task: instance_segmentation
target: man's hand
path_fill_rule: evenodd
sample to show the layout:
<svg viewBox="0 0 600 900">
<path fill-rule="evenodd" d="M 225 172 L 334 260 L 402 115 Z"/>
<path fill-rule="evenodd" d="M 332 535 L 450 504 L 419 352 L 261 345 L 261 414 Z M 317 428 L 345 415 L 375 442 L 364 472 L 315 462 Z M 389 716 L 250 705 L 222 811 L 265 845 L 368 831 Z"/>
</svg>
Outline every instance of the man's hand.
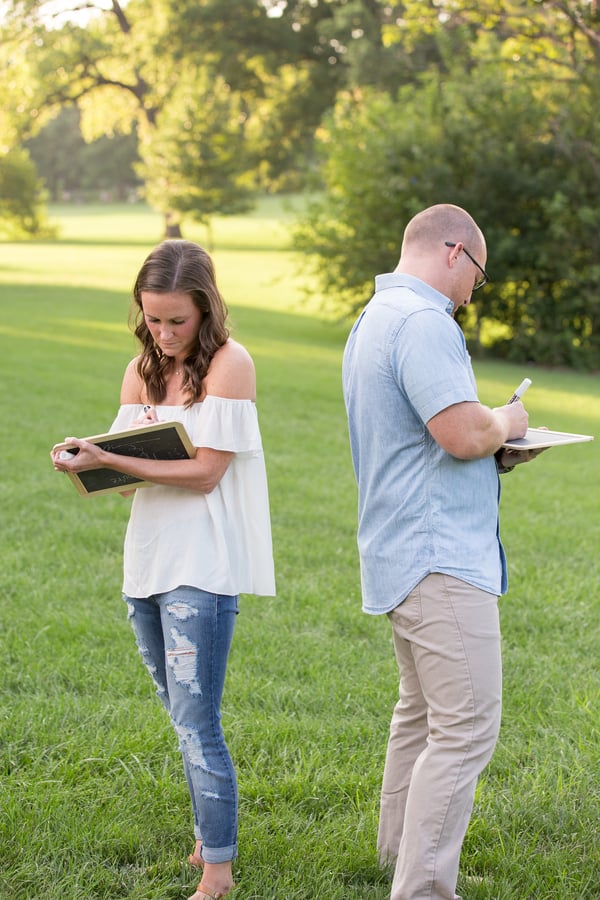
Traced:
<svg viewBox="0 0 600 900">
<path fill-rule="evenodd" d="M 543 452 L 550 448 L 527 449 L 518 450 L 514 449 L 502 448 L 495 454 L 500 469 L 508 470 L 512 469 L 515 465 L 526 463 L 531 461 Z M 548 430 L 546 426 L 538 426 L 539 430 Z"/>
<path fill-rule="evenodd" d="M 506 469 L 510 469 L 517 465 L 529 462 L 535 458 L 541 453 L 549 448 L 533 449 L 527 449 L 519 450 L 504 448 L 496 454 L 496 458 L 501 468 Z"/>
<path fill-rule="evenodd" d="M 524 437 L 527 431 L 528 425 L 528 415 L 523 405 L 522 401 L 518 400 L 500 407 L 492 409 L 494 413 L 501 417 L 507 430 L 506 440 L 514 440 Z"/>
</svg>

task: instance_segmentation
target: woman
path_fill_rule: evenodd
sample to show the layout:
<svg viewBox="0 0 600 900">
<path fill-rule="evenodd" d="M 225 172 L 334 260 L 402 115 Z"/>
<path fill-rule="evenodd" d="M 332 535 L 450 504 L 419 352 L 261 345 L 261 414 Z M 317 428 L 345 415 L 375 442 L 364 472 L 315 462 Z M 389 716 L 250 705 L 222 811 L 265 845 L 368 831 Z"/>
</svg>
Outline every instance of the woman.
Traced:
<svg viewBox="0 0 600 900">
<path fill-rule="evenodd" d="M 59 444 L 51 453 L 56 470 L 77 472 L 102 466 L 152 482 L 152 486 L 136 490 L 125 540 L 123 589 L 138 646 L 178 736 L 193 808 L 196 846 L 188 861 L 203 869 L 202 880 L 190 900 L 225 897 L 233 888 L 232 863 L 237 854 L 237 788 L 234 767 L 221 729 L 220 706 L 239 593 L 275 594 L 266 475 L 255 405 L 255 371 L 248 351 L 230 338 L 226 323 L 227 309 L 218 290 L 210 257 L 196 243 L 170 239 L 153 250 L 144 263 L 135 282 L 133 311 L 141 352 L 126 368 L 122 386 L 120 410 L 111 430 L 119 431 L 161 420 L 182 422 L 197 449 L 194 459 L 169 461 L 117 456 L 76 438 L 66 440 L 80 449 L 72 459 L 61 459 Z"/>
</svg>

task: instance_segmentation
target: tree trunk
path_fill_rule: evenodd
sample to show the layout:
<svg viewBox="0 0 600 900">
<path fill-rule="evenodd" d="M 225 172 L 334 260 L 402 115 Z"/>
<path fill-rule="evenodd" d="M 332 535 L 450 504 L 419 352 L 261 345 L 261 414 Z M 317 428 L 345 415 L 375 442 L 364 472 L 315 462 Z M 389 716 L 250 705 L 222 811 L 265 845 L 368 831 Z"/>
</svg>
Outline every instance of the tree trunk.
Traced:
<svg viewBox="0 0 600 900">
<path fill-rule="evenodd" d="M 179 221 L 175 220 L 173 212 L 166 212 L 164 215 L 164 224 L 165 222 L 164 235 L 164 239 L 171 239 L 182 238 L 182 234 Z"/>
</svg>

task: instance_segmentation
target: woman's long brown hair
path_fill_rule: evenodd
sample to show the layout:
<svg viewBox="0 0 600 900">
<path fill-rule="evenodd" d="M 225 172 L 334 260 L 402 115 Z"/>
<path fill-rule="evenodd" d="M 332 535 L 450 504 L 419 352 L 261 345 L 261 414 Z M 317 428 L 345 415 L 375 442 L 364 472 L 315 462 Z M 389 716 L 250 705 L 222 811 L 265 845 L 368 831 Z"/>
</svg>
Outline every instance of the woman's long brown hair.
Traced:
<svg viewBox="0 0 600 900">
<path fill-rule="evenodd" d="M 134 332 L 141 345 L 141 352 L 137 364 L 137 370 L 145 385 L 150 403 L 159 404 L 166 395 L 166 376 L 174 367 L 173 359 L 162 352 L 153 339 L 145 321 L 141 296 L 142 292 L 163 293 L 177 292 L 189 294 L 202 315 L 196 346 L 184 361 L 182 386 L 189 396 L 186 408 L 199 401 L 203 391 L 203 382 L 214 354 L 228 339 L 229 331 L 226 325 L 227 307 L 217 287 L 213 263 L 207 252 L 195 243 L 183 240 L 166 240 L 156 247 L 145 260 L 135 282 L 130 318 Z"/>
</svg>

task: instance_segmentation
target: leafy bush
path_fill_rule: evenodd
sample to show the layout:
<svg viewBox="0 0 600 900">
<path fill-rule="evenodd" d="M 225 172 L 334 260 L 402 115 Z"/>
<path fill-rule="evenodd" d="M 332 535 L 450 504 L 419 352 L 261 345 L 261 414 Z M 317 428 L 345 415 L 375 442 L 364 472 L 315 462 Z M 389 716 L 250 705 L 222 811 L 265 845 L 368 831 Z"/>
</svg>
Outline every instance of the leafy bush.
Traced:
<svg viewBox="0 0 600 900">
<path fill-rule="evenodd" d="M 488 269 L 493 281 L 476 296 L 478 316 L 466 333 L 474 341 L 486 322 L 502 323 L 511 332 L 508 346 L 499 336 L 497 349 L 513 359 L 587 368 L 600 368 L 600 258 L 596 236 L 600 229 L 599 124 L 592 112 L 594 96 L 584 85 L 574 95 L 569 85 L 553 86 L 552 93 L 514 75 L 508 79 L 500 68 L 490 66 L 474 76 L 459 70 L 442 82 L 434 72 L 425 76 L 418 87 L 403 87 L 396 97 L 365 93 L 341 100 L 322 131 L 324 194 L 309 207 L 295 234 L 297 245 L 314 259 L 324 292 L 340 313 L 351 315 L 363 306 L 371 294 L 374 274 L 395 268 L 404 228 L 409 219 L 422 208 L 438 202 L 453 202 L 467 209 L 482 227 L 488 244 Z"/>
<path fill-rule="evenodd" d="M 25 151 L 14 149 L 0 157 L 0 232 L 12 238 L 51 236 L 54 230 L 47 224 L 45 213 L 45 192 L 34 165 Z"/>
</svg>

